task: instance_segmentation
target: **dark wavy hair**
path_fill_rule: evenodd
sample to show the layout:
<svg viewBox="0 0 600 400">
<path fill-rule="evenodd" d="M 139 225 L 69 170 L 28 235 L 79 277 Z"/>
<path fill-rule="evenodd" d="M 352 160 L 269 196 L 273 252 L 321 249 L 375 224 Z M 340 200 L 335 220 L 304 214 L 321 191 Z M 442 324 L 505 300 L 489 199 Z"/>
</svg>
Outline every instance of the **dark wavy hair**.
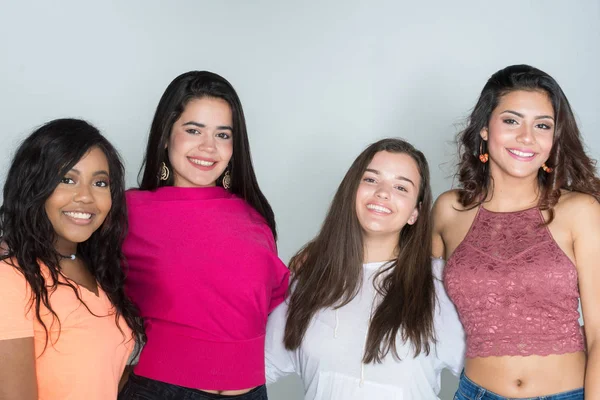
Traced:
<svg viewBox="0 0 600 400">
<path fill-rule="evenodd" d="M 479 161 L 480 148 L 485 154 L 487 145 L 480 135 L 481 130 L 487 127 L 493 111 L 497 107 L 502 96 L 515 91 L 540 91 L 548 95 L 554 110 L 555 128 L 553 144 L 549 158 L 546 164 L 553 169 L 551 173 L 547 173 L 540 169 L 537 178 L 541 193 L 538 206 L 542 209 L 551 211 L 548 223 L 554 218 L 553 208 L 557 203 L 561 195 L 561 189 L 589 194 L 600 200 L 600 181 L 596 176 L 595 162 L 586 154 L 572 109 L 564 93 L 556 80 L 546 73 L 536 68 L 526 65 L 513 65 L 505 68 L 492 75 L 486 83 L 474 108 L 468 119 L 466 129 L 459 133 L 457 137 L 459 158 L 458 170 L 459 190 L 459 201 L 464 208 L 477 207 L 487 199 L 493 184 L 488 165 Z"/>
<path fill-rule="evenodd" d="M 375 155 L 382 151 L 406 154 L 413 158 L 417 165 L 421 179 L 418 197 L 419 216 L 415 224 L 403 226 L 398 238 L 398 256 L 377 274 L 374 280 L 375 288 L 382 298 L 374 313 L 369 328 L 363 363 L 381 362 L 390 350 L 394 357 L 399 359 L 396 344 L 398 333 L 404 342 L 411 341 L 415 357 L 422 351 L 429 355 L 430 343 L 434 341 L 433 320 L 435 301 L 434 283 L 431 265 L 431 211 L 432 197 L 428 164 L 424 155 L 410 144 L 400 139 L 387 138 L 370 145 L 357 157 L 343 179 L 334 197 L 319 234 L 293 257 L 289 265 L 293 273 L 284 340 L 285 348 L 292 350 L 300 346 L 311 320 L 320 309 L 329 307 L 340 308 L 349 303 L 358 293 L 363 277 L 364 251 L 362 229 L 356 213 L 356 194 L 364 172 Z M 381 281 L 378 276 L 385 276 Z"/>
<path fill-rule="evenodd" d="M 133 339 L 138 343 L 144 342 L 145 337 L 143 324 L 135 307 L 124 293 L 124 274 L 121 268 L 123 258 L 121 246 L 127 230 L 127 217 L 124 191 L 125 189 L 123 164 L 117 151 L 100 133 L 96 128 L 85 121 L 74 119 L 58 119 L 47 123 L 36 130 L 21 144 L 13 158 L 3 190 L 3 203 L 0 209 L 0 241 L 7 251 L 0 258 L 22 273 L 32 290 L 30 307 L 35 306 L 35 316 L 46 332 L 46 346 L 50 332 L 40 316 L 42 306 L 48 309 L 60 326 L 60 322 L 49 301 L 49 293 L 59 285 L 69 286 L 83 304 L 75 286 L 67 279 L 63 282 L 59 281 L 59 276 L 63 276 L 59 267 L 60 255 L 54 247 L 56 234 L 45 210 L 45 203 L 67 172 L 91 149 L 95 147 L 102 150 L 108 161 L 112 207 L 101 227 L 94 232 L 88 240 L 78 245 L 78 255 L 86 264 L 98 283 L 116 309 L 115 319 L 117 323 L 121 314 L 133 333 Z M 47 281 L 42 275 L 41 264 L 45 265 L 50 273 Z"/>
<path fill-rule="evenodd" d="M 160 180 L 160 172 L 163 161 L 172 170 L 166 149 L 173 125 L 184 111 L 187 104 L 192 100 L 208 97 L 221 99 L 227 102 L 231 108 L 233 123 L 233 154 L 228 167 L 231 178 L 231 186 L 229 191 L 242 198 L 264 217 L 276 240 L 276 226 L 274 214 L 270 205 L 259 187 L 252 163 L 245 119 L 240 99 L 233 87 L 226 79 L 214 73 L 205 71 L 190 71 L 175 78 L 169 85 L 162 96 L 157 107 L 151 127 L 144 161 L 140 170 L 141 179 L 138 183 L 140 190 L 154 190 L 162 186 L 173 186 L 174 182 L 173 174 L 165 181 Z M 217 181 L 217 185 L 222 186 L 223 174 Z"/>
</svg>

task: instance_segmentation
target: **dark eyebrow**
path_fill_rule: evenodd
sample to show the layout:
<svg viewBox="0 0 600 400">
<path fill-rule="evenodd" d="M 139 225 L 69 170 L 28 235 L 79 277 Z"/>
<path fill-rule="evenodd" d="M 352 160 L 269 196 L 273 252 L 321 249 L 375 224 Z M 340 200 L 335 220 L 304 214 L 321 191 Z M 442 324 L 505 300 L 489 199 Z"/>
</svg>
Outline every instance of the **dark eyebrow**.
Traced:
<svg viewBox="0 0 600 400">
<path fill-rule="evenodd" d="M 395 179 L 409 182 L 413 187 L 415 186 L 413 182 L 410 179 L 400 175 L 398 176 L 396 176 Z M 368 168 L 364 171 L 373 173 L 377 175 L 380 175 L 380 172 L 376 170 Z"/>
<path fill-rule="evenodd" d="M 103 175 L 110 176 L 108 172 L 104 170 L 101 170 L 94 172 L 92 176 L 94 176 L 94 177 L 99 175 Z M 73 168 L 69 171 L 73 172 L 78 175 L 81 175 L 80 171 L 74 168 Z"/>
<path fill-rule="evenodd" d="M 508 113 L 513 114 L 521 118 L 524 118 L 524 115 L 515 111 L 511 110 L 506 110 L 501 113 Z M 541 119 L 551 119 L 553 122 L 554 120 L 555 119 L 551 116 L 545 115 L 540 115 L 542 116 L 538 116 L 535 118 L 536 120 Z"/>
<path fill-rule="evenodd" d="M 185 123 L 181 126 L 195 126 L 201 128 L 206 128 L 206 125 L 194 121 L 190 121 Z M 217 130 L 228 130 L 232 132 L 233 132 L 233 128 L 230 126 L 216 126 Z"/>
</svg>

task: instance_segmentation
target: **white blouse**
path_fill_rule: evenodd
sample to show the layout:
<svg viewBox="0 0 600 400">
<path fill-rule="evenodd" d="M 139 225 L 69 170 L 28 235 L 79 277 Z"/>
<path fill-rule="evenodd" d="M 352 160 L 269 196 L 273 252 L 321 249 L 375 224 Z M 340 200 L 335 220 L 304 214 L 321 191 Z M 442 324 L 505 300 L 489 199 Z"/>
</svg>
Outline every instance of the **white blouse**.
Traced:
<svg viewBox="0 0 600 400">
<path fill-rule="evenodd" d="M 373 285 L 373 276 L 385 263 L 372 263 L 363 265 L 364 277 L 362 287 L 357 296 L 347 305 L 337 310 L 329 308 L 320 310 L 310 323 L 301 346 L 294 351 L 287 351 L 282 344 L 288 306 L 284 301 L 269 317 L 266 338 L 266 371 L 267 383 L 272 383 L 284 376 L 294 373 L 299 374 L 303 382 L 306 400 L 413 400 L 438 399 L 441 371 L 447 367 L 457 376 L 462 369 L 465 346 L 464 333 L 453 305 L 446 294 L 441 281 L 441 277 L 444 261 L 440 259 L 433 259 L 437 304 L 434 320 L 437 343 L 432 345 L 429 356 L 422 353 L 415 358 L 412 347 L 398 338 L 397 347 L 401 362 L 396 359 L 389 352 L 381 364 L 363 364 L 362 360 L 371 313 L 375 310 L 376 291 Z"/>
</svg>

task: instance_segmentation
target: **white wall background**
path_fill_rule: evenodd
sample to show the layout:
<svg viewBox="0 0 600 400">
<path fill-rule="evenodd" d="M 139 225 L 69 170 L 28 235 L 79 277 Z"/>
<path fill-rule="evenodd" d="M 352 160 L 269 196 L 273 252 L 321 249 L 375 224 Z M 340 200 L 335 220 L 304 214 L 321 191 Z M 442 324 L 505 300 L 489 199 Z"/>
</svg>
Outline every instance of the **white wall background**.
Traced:
<svg viewBox="0 0 600 400">
<path fill-rule="evenodd" d="M 268 1 L 131 0 L 127 1 L 0 1 L 0 178 L 2 182 L 14 149 L 27 134 L 42 123 L 58 117 L 80 117 L 93 122 L 118 147 L 126 161 L 128 184 L 134 186 L 153 112 L 164 89 L 176 75 L 192 69 L 208 69 L 227 77 L 237 90 L 245 107 L 253 156 L 259 180 L 276 213 L 280 233 L 279 248 L 284 261 L 317 232 L 334 191 L 351 162 L 366 145 L 385 136 L 403 136 L 425 152 L 431 164 L 435 195 L 451 187 L 454 148 L 451 141 L 489 75 L 508 64 L 529 63 L 546 71 L 558 80 L 575 110 L 589 150 L 596 159 L 600 154 L 600 74 L 600 0 L 507 0 L 496 2 L 476 0 L 419 2 L 374 0 Z M 300 399 L 298 382 L 292 379 L 270 388 L 272 400 Z M 445 379 L 441 398 L 450 399 L 457 383 L 454 379 Z"/>
</svg>

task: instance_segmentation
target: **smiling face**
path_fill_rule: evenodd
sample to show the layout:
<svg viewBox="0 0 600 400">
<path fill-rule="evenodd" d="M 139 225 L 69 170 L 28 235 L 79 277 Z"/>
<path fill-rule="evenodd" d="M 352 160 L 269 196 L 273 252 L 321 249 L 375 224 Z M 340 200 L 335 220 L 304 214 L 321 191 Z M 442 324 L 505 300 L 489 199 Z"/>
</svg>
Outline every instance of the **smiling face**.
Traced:
<svg viewBox="0 0 600 400">
<path fill-rule="evenodd" d="M 488 126 L 481 131 L 481 137 L 486 140 L 490 161 L 490 171 L 497 179 L 502 173 L 515 177 L 527 177 L 536 176 L 540 167 L 548 158 L 552 148 L 555 124 L 553 107 L 549 97 L 546 93 L 538 91 L 524 91 L 520 90 L 511 92 L 501 97 L 498 105 L 492 113 Z"/>
<path fill-rule="evenodd" d="M 77 244 L 86 241 L 102 224 L 110 211 L 112 204 L 109 176 L 109 168 L 107 158 L 101 149 L 94 147 L 80 159 L 74 167 L 66 174 L 45 203 L 45 211 L 54 229 L 56 236 L 55 248 L 61 255 L 68 255 L 76 252 Z"/>
<path fill-rule="evenodd" d="M 407 223 L 412 225 L 416 222 L 418 215 L 417 203 L 419 195 L 420 175 L 417 164 L 411 156 L 403 153 L 393 153 L 385 151 L 381 151 L 374 156 L 363 175 L 356 194 L 356 213 L 364 234 L 368 237 L 384 236 L 388 237 L 393 236 L 397 237 L 402 229 Z"/>
<path fill-rule="evenodd" d="M 173 169 L 175 187 L 204 187 L 215 186 L 217 180 L 223 173 L 227 167 L 233 152 L 233 129 L 231 108 L 226 101 L 218 98 L 203 97 L 189 102 L 178 120 L 173 125 L 167 148 L 169 161 Z"/>
</svg>

